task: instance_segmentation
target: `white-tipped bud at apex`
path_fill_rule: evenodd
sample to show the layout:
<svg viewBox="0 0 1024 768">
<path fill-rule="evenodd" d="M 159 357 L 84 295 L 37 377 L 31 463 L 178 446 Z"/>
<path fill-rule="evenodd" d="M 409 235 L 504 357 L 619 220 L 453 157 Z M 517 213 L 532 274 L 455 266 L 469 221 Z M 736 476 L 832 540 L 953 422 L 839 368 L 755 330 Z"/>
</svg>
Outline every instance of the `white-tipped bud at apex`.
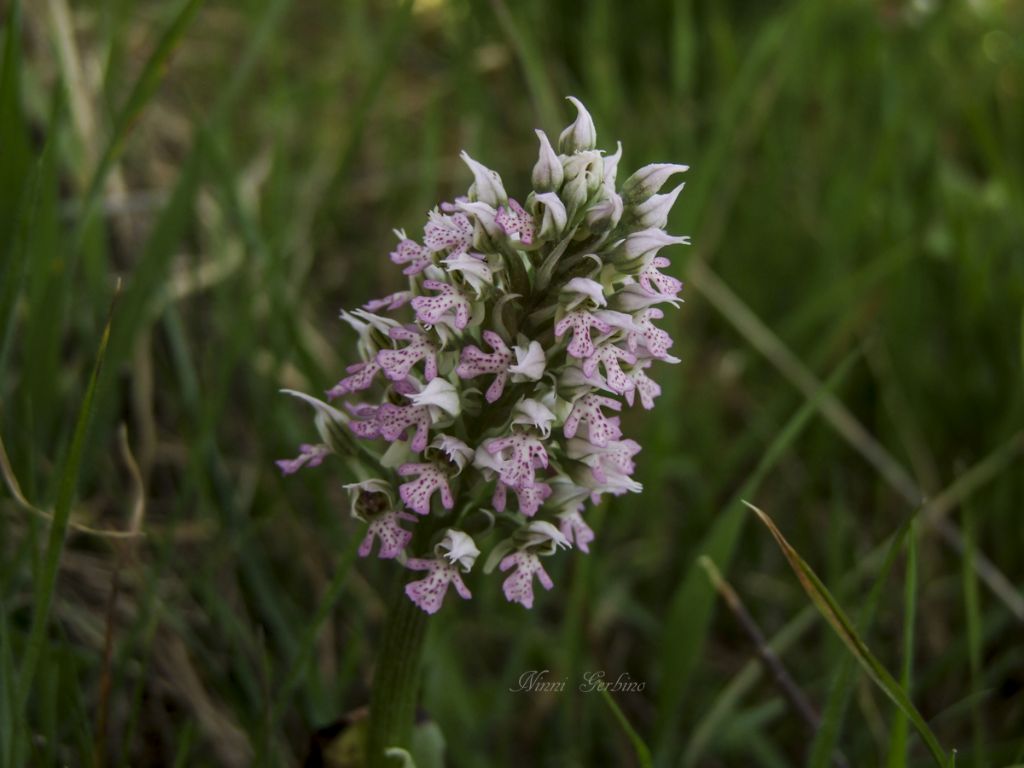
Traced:
<svg viewBox="0 0 1024 768">
<path fill-rule="evenodd" d="M 564 171 L 560 161 L 544 131 L 539 129 L 535 131 L 540 143 L 539 156 L 532 172 L 532 184 L 537 191 L 548 192 L 556 192 L 561 187 L 564 177 Z"/>
<path fill-rule="evenodd" d="M 564 129 L 559 137 L 559 150 L 565 154 L 572 154 L 578 151 L 591 150 L 595 148 L 597 139 L 595 126 L 591 116 L 585 106 L 575 97 L 566 97 L 575 107 L 578 113 L 575 121 Z"/>
<path fill-rule="evenodd" d="M 645 201 L 635 206 L 632 211 L 636 224 L 641 227 L 663 229 L 667 224 L 669 214 L 685 184 L 681 183 L 669 193 L 653 195 Z"/>
<path fill-rule="evenodd" d="M 606 198 L 590 206 L 587 211 L 585 220 L 588 228 L 591 232 L 596 234 L 612 229 L 617 226 L 623 214 L 624 208 L 622 197 L 612 190 L 606 193 Z"/>
<path fill-rule="evenodd" d="M 564 204 L 558 195 L 553 192 L 547 192 L 534 195 L 531 207 L 534 214 L 540 217 L 541 222 L 538 235 L 541 240 L 556 239 L 563 233 L 568 221 L 568 215 Z"/>
<path fill-rule="evenodd" d="M 565 180 L 560 196 L 565 203 L 571 218 L 576 212 L 586 205 L 588 201 L 601 186 L 603 179 L 603 159 L 600 153 L 596 151 L 582 151 L 564 158 L 563 167 L 565 171 Z"/>
<path fill-rule="evenodd" d="M 604 172 L 603 184 L 606 190 L 611 193 L 615 193 L 615 186 L 617 175 L 617 168 L 622 156 L 622 146 L 621 141 L 618 141 L 615 153 L 608 155 L 603 158 Z"/>
<path fill-rule="evenodd" d="M 636 204 L 646 200 L 652 195 L 658 192 L 667 180 L 675 174 L 685 172 L 690 168 L 686 165 L 663 163 L 657 163 L 642 167 L 629 177 L 624 183 L 622 189 L 622 195 L 629 204 Z"/>
<path fill-rule="evenodd" d="M 623 269 L 636 265 L 637 269 L 649 259 L 654 257 L 660 249 L 670 245 L 691 243 L 689 237 L 678 237 L 669 235 L 660 228 L 648 228 L 630 234 L 614 248 L 613 261 Z"/>
<path fill-rule="evenodd" d="M 460 156 L 473 173 L 474 177 L 474 182 L 470 190 L 471 196 L 477 200 L 496 208 L 507 203 L 507 196 L 500 175 L 470 157 L 467 152 L 463 151 Z"/>
</svg>

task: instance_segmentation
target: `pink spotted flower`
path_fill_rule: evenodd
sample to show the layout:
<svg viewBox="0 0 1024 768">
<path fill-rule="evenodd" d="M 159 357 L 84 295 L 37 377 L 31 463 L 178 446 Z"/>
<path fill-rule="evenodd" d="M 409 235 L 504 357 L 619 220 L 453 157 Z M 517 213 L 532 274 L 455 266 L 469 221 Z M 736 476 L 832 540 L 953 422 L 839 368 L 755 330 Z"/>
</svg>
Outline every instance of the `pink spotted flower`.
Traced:
<svg viewBox="0 0 1024 768">
<path fill-rule="evenodd" d="M 468 171 L 466 192 L 428 211 L 418 241 L 397 228 L 397 244 L 379 258 L 395 265 L 382 296 L 340 316 L 354 330 L 353 353 L 340 375 L 322 383 L 332 404 L 289 390 L 313 408 L 320 441 L 301 445 L 297 457 L 277 461 L 285 475 L 321 464 L 328 453 L 338 454 L 337 468 L 367 479 L 347 486 L 359 531 L 359 554 L 398 562 L 410 572 L 404 594 L 427 614 L 440 610 L 450 589 L 470 600 L 471 569 L 482 550 L 487 553 L 479 588 L 500 590 L 508 602 L 530 609 L 554 586 L 544 560 L 570 548 L 597 553 L 601 544 L 589 522 L 590 506 L 610 496 L 643 491 L 635 475 L 642 445 L 628 436 L 624 409 L 652 410 L 663 390 L 662 363 L 675 364 L 668 313 L 681 305 L 682 284 L 669 256 L 690 240 L 665 231 L 670 210 L 685 188 L 677 182 L 663 190 L 687 166 L 657 162 L 629 174 L 621 169 L 622 144 L 600 146 L 594 121 L 580 100 L 569 99 L 577 114 L 554 143 L 542 131 L 533 169 L 516 169 L 515 178 L 530 178 L 531 188 L 507 190 L 499 172 L 462 152 Z"/>
</svg>

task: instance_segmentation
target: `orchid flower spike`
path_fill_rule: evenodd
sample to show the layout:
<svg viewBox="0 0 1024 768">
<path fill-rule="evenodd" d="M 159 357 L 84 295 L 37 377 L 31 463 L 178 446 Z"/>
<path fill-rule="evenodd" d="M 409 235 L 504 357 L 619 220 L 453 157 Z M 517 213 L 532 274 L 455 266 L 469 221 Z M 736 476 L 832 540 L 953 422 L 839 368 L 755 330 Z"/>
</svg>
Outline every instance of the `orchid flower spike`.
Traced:
<svg viewBox="0 0 1024 768">
<path fill-rule="evenodd" d="M 646 165 L 619 182 L 622 146 L 599 150 L 593 117 L 579 99 L 568 97 L 577 115 L 554 142 L 538 129 L 539 154 L 530 174 L 532 189 L 507 190 L 499 173 L 463 152 L 461 156 L 472 177 L 465 194 L 430 210 L 422 227 L 395 230 L 398 244 L 382 256 L 395 264 L 396 283 L 387 294 L 341 316 L 356 331 L 357 358 L 327 393 L 334 406 L 297 392 L 317 410 L 322 442 L 301 444 L 297 457 L 276 462 L 286 476 L 320 464 L 332 452 L 367 480 L 347 485 L 350 515 L 363 530 L 359 554 L 394 561 L 423 576 L 405 584 L 406 596 L 427 614 L 439 611 L 451 589 L 464 600 L 473 596 L 467 583 L 481 550 L 487 551 L 482 580 L 492 573 L 507 600 L 529 609 L 535 602 L 534 584 L 554 588 L 543 560 L 570 548 L 586 553 L 597 545 L 585 509 L 603 498 L 642 490 L 634 475 L 640 444 L 624 435 L 623 408 L 653 409 L 662 390 L 654 377 L 661 364 L 675 363 L 670 332 L 656 324 L 681 303 L 681 285 L 665 252 L 690 240 L 665 232 L 672 209 L 685 187 L 677 178 L 688 166 L 672 163 Z"/>
</svg>

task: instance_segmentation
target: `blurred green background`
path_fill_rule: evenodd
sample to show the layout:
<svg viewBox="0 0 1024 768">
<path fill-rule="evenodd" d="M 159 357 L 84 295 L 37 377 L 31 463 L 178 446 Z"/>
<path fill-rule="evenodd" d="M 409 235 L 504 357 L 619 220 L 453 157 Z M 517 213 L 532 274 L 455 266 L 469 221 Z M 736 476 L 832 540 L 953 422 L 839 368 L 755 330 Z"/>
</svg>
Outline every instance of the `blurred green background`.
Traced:
<svg viewBox="0 0 1024 768">
<path fill-rule="evenodd" d="M 634 766 L 640 759 L 602 697 L 573 690 L 587 670 L 644 682 L 644 690 L 614 696 L 659 766 L 932 765 L 924 745 L 818 616 L 769 533 L 738 500 L 746 498 L 768 512 L 843 605 L 870 647 L 906 690 L 959 766 L 1024 764 L 1024 342 L 1024 3 L 835 0 L 831 2 L 450 0 L 236 0 L 5 1 L 0 18 L 0 433 L 4 444 L 0 526 L 0 765 L 299 765 L 318 732 L 366 704 L 370 668 L 394 568 L 358 560 L 341 484 L 351 480 L 340 460 L 284 481 L 272 465 L 314 434 L 309 413 L 278 389 L 327 390 L 353 358 L 353 338 L 336 313 L 400 286 L 388 257 L 395 227 L 419 234 L 427 209 L 467 187 L 460 148 L 502 173 L 511 195 L 525 190 L 536 154 L 535 126 L 554 133 L 572 117 L 563 95 L 578 95 L 593 112 L 602 148 L 623 141 L 622 176 L 653 160 L 692 165 L 669 231 L 694 238 L 673 260 L 688 303 L 669 316 L 682 365 L 658 371 L 665 392 L 654 412 L 632 412 L 625 429 L 643 443 L 638 470 L 646 492 L 597 509 L 593 554 L 567 553 L 550 564 L 556 587 L 530 612 L 504 602 L 495 577 L 472 576 L 473 602 L 446 604 L 429 636 L 422 710 L 443 728 L 450 766 Z M 823 725 L 801 716 L 757 661 L 757 646 L 696 562 L 705 553 L 719 566 Z M 531 668 L 570 681 L 566 693 L 509 693 Z M 122 284 L 96 388 L 89 380 L 119 278 Z M 928 496 L 886 567 L 888 540 Z"/>
</svg>

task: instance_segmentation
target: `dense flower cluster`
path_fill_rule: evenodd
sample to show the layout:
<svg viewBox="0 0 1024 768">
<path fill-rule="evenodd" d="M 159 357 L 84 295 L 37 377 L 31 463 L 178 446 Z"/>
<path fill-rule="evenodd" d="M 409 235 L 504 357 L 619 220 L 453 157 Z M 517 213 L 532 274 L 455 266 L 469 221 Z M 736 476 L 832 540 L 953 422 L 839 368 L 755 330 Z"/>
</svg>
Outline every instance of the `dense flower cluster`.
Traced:
<svg viewBox="0 0 1024 768">
<path fill-rule="evenodd" d="M 532 173 L 533 190 L 521 202 L 509 197 L 498 174 L 462 153 L 475 179 L 467 194 L 430 211 L 420 242 L 397 230 L 398 243 L 389 258 L 408 276 L 409 287 L 340 316 L 357 331 L 361 358 L 327 394 L 329 400 L 344 399 L 343 410 L 295 392 L 318 408 L 323 445 L 303 445 L 297 458 L 277 462 L 286 474 L 320 463 L 329 451 L 373 456 L 377 478 L 350 485 L 353 515 L 368 526 L 359 554 L 395 559 L 426 576 L 407 585 L 407 596 L 429 614 L 438 610 L 450 585 L 463 599 L 472 596 L 463 579 L 480 554 L 478 543 L 493 542 L 484 571 L 501 570 L 506 599 L 532 607 L 534 577 L 547 590 L 553 585 L 540 559 L 574 545 L 586 553 L 595 536 L 582 515 L 587 500 L 642 490 L 632 476 L 639 444 L 623 436 L 618 414 L 624 403 L 651 408 L 661 389 L 648 374 L 654 361 L 676 363 L 669 334 L 654 324 L 664 316 L 660 305 L 679 306 L 680 281 L 664 273 L 670 262 L 659 252 L 689 239 L 664 233 L 668 214 L 684 185 L 658 193 L 669 178 L 688 169 L 681 164 L 646 165 L 616 188 L 621 145 L 610 155 L 596 149 L 596 131 L 590 115 L 578 100 L 570 98 L 579 115 L 560 135 L 557 154 L 545 133 L 537 131 L 541 152 Z"/>
</svg>

